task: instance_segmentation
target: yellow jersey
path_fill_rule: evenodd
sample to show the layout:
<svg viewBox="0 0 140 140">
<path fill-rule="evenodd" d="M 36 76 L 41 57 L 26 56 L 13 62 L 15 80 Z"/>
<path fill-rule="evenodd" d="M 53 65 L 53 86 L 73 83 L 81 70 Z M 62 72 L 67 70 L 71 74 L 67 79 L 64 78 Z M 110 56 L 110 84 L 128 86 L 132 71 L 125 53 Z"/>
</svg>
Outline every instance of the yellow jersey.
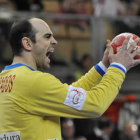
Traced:
<svg viewBox="0 0 140 140">
<path fill-rule="evenodd" d="M 63 84 L 56 78 L 52 75 L 48 73 L 44 73 L 39 71 L 36 71 L 30 67 L 20 63 L 12 65 L 4 67 L 6 68 L 0 73 L 0 140 L 55 140 L 61 140 L 60 117 L 83 118 L 90 118 L 97 117 L 103 114 L 104 112 L 112 102 L 118 93 L 119 90 L 125 77 L 125 73 L 121 68 L 116 65 L 111 65 L 107 70 L 105 74 L 98 64 L 91 69 L 88 73 L 76 82 L 71 85 Z"/>
</svg>

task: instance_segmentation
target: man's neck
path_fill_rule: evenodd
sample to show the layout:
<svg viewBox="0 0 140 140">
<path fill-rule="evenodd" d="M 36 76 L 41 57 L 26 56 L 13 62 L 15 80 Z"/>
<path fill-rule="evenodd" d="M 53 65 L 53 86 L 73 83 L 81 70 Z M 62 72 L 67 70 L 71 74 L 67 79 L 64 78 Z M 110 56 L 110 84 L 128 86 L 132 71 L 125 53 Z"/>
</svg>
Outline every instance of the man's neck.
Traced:
<svg viewBox="0 0 140 140">
<path fill-rule="evenodd" d="M 13 62 L 12 65 L 14 64 L 21 63 L 26 65 L 34 69 L 35 70 L 37 70 L 37 68 L 35 64 L 30 61 L 30 59 L 26 58 L 28 59 L 18 56 L 14 56 Z"/>
</svg>

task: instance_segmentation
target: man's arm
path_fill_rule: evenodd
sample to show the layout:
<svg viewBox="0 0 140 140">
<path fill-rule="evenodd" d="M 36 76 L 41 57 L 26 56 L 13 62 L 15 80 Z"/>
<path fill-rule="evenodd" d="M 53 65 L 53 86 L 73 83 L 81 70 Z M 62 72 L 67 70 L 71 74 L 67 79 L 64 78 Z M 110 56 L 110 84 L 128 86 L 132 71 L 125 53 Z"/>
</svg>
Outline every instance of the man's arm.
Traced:
<svg viewBox="0 0 140 140">
<path fill-rule="evenodd" d="M 110 45 L 108 46 L 109 50 L 109 60 L 111 64 L 106 73 L 103 77 L 100 83 L 94 87 L 91 88 L 91 90 L 84 90 L 83 88 L 79 88 L 72 86 L 68 86 L 67 84 L 63 84 L 57 79 L 53 76 L 49 74 L 40 74 L 40 76 L 36 79 L 31 87 L 30 91 L 27 96 L 29 97 L 27 103 L 28 101 L 28 106 L 26 109 L 22 103 L 21 107 L 28 111 L 29 113 L 34 114 L 41 116 L 51 116 L 74 117 L 79 118 L 96 117 L 102 115 L 104 112 L 112 102 L 116 96 L 119 92 L 119 90 L 124 80 L 126 71 L 130 69 L 131 67 L 136 65 L 140 63 L 140 60 L 134 60 L 134 57 L 140 52 L 140 48 L 132 53 L 132 51 L 135 47 L 138 40 L 137 40 L 133 43 L 131 45 L 127 51 L 126 47 L 128 42 L 130 38 L 131 37 L 127 37 L 127 38 L 123 45 L 121 50 L 117 54 L 113 54 L 113 51 Z"/>
<path fill-rule="evenodd" d="M 104 70 L 102 62 L 100 62 L 100 63 L 96 65 L 97 66 L 91 68 L 90 71 L 83 76 L 77 81 L 71 84 L 73 85 L 71 86 L 80 87 L 86 90 L 90 90 L 90 89 L 98 84 L 99 84 L 100 80 L 101 82 L 102 77 L 105 73 L 106 70 Z"/>
<path fill-rule="evenodd" d="M 38 115 L 45 116 L 53 116 L 74 117 L 79 118 L 96 117 L 102 115 L 114 99 L 118 93 L 122 83 L 124 81 L 125 75 L 123 71 L 115 67 L 110 67 L 107 71 L 106 73 L 99 84 L 91 89 L 91 90 L 87 91 L 82 88 L 77 88 L 73 86 L 68 86 L 67 84 L 63 84 L 57 79 L 53 76 L 49 74 L 41 74 L 36 80 L 32 86 L 28 95 L 29 96 L 29 100 L 28 102 L 29 106 L 26 110 L 31 113 Z"/>
</svg>

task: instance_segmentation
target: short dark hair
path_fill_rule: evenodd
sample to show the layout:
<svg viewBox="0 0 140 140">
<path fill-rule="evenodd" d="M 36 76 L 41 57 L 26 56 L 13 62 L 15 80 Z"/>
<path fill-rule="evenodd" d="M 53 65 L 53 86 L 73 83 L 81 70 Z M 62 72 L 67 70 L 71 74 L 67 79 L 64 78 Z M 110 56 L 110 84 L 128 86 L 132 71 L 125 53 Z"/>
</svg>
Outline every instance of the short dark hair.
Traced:
<svg viewBox="0 0 140 140">
<path fill-rule="evenodd" d="M 83 62 L 87 59 L 91 59 L 92 61 L 92 58 L 90 54 L 84 54 L 82 57 L 81 62 Z"/>
<path fill-rule="evenodd" d="M 36 39 L 35 36 L 37 32 L 29 21 L 32 18 L 27 18 L 29 19 L 20 19 L 14 22 L 11 28 L 9 36 L 9 41 L 12 48 L 13 54 L 14 55 L 20 56 L 21 53 L 23 49 L 22 40 L 23 37 L 27 37 L 31 39 L 31 42 L 32 40 L 35 44 L 36 43 Z"/>
</svg>

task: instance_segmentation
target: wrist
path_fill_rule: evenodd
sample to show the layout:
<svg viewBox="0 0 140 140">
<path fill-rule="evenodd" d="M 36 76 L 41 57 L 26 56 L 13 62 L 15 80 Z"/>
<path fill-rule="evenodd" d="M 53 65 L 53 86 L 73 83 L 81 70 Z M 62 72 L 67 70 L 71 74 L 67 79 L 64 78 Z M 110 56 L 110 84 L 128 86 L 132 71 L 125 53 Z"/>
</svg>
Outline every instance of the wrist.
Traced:
<svg viewBox="0 0 140 140">
<path fill-rule="evenodd" d="M 105 64 L 104 66 L 104 64 L 101 60 L 98 64 L 102 69 L 105 73 L 108 67 L 107 68 Z"/>
<path fill-rule="evenodd" d="M 101 61 L 103 65 L 107 68 L 109 67 L 110 63 L 108 62 Z"/>
<path fill-rule="evenodd" d="M 127 70 L 126 69 L 123 65 L 119 63 L 114 62 L 112 63 L 111 63 L 110 67 L 115 67 L 121 70 L 126 74 Z"/>
</svg>

